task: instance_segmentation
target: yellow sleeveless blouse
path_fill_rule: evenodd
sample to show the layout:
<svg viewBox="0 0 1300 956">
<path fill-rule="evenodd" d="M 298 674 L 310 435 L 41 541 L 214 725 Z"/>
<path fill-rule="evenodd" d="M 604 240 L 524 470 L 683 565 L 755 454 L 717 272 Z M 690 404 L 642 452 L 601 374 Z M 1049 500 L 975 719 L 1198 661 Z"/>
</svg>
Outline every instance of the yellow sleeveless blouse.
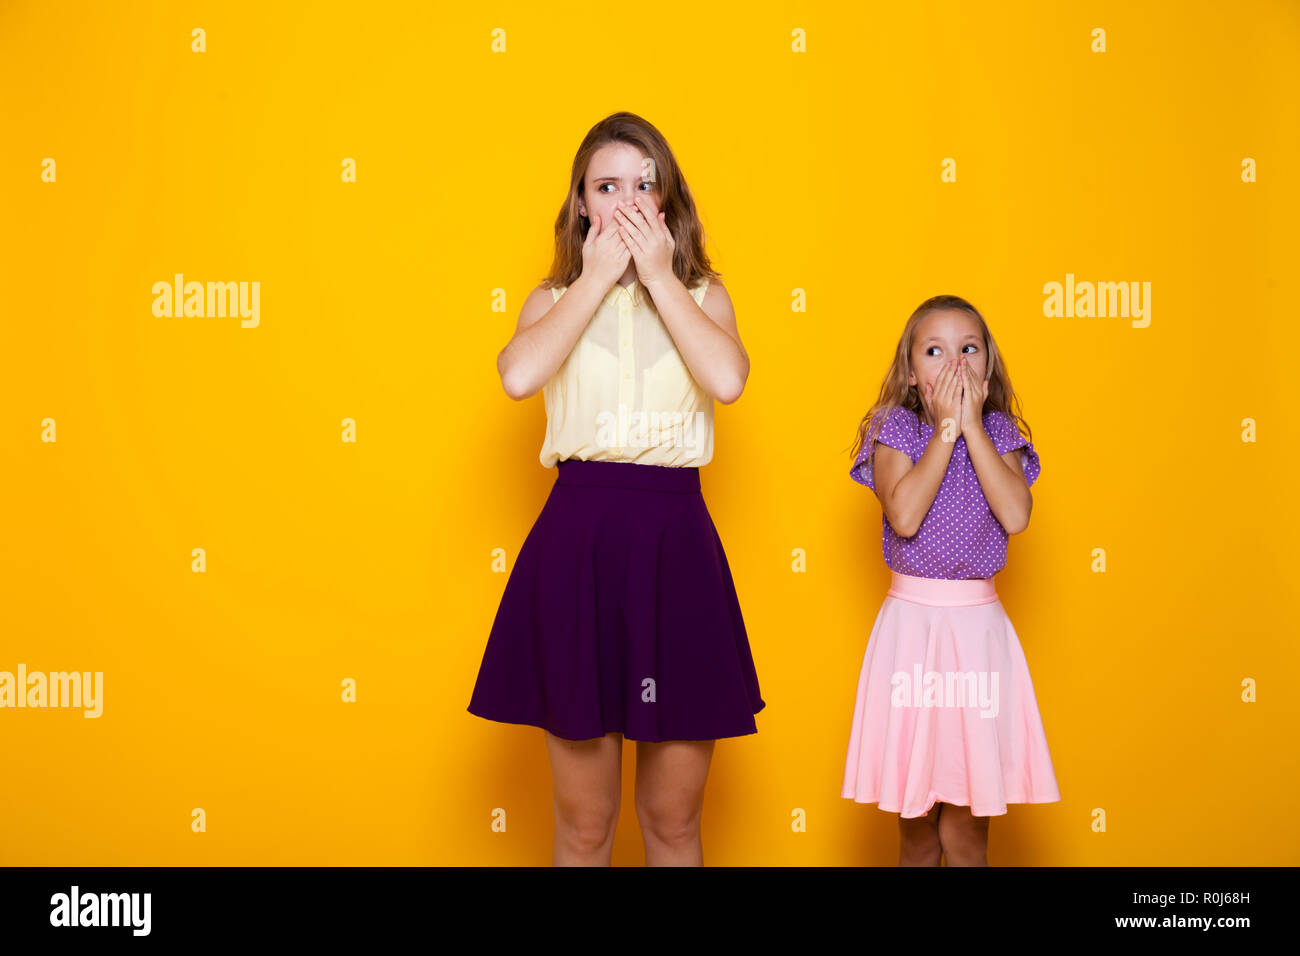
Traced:
<svg viewBox="0 0 1300 956">
<path fill-rule="evenodd" d="M 544 467 L 553 467 L 563 459 L 608 460 L 675 467 L 699 467 L 711 461 L 713 450 L 713 400 L 691 377 L 649 294 L 638 279 L 629 287 L 613 284 L 565 361 L 543 389 L 548 426 L 539 459 Z M 709 282 L 706 277 L 690 290 L 697 304 L 701 304 Z M 568 287 L 551 289 L 556 302 Z"/>
</svg>

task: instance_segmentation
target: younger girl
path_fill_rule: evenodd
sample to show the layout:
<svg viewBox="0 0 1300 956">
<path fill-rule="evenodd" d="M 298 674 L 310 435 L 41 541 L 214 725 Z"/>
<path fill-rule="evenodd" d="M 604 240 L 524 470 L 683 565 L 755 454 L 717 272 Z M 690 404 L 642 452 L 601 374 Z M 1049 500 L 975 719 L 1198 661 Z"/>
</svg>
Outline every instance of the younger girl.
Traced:
<svg viewBox="0 0 1300 956">
<path fill-rule="evenodd" d="M 872 489 L 882 504 L 882 545 L 892 582 L 870 633 L 860 674 L 841 796 L 899 814 L 901 865 L 972 865 L 986 865 L 988 817 L 1006 813 L 1007 803 L 1053 803 L 1061 799 L 1027 664 L 1017 635 L 996 593 L 993 576 L 1005 566 L 1008 535 L 1026 529 L 1032 506 L 1030 487 L 1041 472 L 1038 453 L 1020 432 L 1010 408 L 1015 398 L 1002 357 L 981 314 L 963 298 L 946 295 L 925 300 L 908 319 L 877 401 L 860 422 L 850 477 Z"/>
</svg>

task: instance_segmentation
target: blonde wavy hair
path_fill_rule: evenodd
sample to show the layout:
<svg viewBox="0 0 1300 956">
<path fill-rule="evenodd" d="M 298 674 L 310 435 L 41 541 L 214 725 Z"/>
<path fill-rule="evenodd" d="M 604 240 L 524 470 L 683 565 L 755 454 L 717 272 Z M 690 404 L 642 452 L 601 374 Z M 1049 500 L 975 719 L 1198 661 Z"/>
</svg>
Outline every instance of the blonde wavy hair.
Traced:
<svg viewBox="0 0 1300 956">
<path fill-rule="evenodd" d="M 925 300 L 911 315 L 903 328 L 892 362 L 881 385 L 877 399 L 860 421 L 851 454 L 855 462 L 864 445 L 871 448 L 870 456 L 874 456 L 874 442 L 889 414 L 899 406 L 915 412 L 918 422 L 924 419 L 924 406 L 917 387 L 908 385 L 907 378 L 911 368 L 911 357 L 916 327 L 925 316 L 936 310 L 961 310 L 972 316 L 980 327 L 987 356 L 986 374 L 989 378 L 989 393 L 981 412 L 981 416 L 995 410 L 1005 413 L 1031 442 L 1033 437 L 1028 425 L 1013 406 L 1019 406 L 1004 359 L 983 316 L 970 302 L 956 295 L 938 295 Z"/>
</svg>

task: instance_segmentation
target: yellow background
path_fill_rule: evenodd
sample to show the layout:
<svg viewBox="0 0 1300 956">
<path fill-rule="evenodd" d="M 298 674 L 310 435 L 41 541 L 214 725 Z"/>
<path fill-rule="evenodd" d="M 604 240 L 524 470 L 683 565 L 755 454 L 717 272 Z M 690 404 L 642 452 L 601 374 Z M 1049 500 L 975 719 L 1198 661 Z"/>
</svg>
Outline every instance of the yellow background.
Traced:
<svg viewBox="0 0 1300 956">
<path fill-rule="evenodd" d="M 613 6 L 585 4 L 62 3 L 0 2 L 0 268 L 3 509 L 0 669 L 105 671 L 104 717 L 57 709 L 0 711 L 0 864 L 549 864 L 552 820 L 549 770 L 540 729 L 482 721 L 465 710 L 506 575 L 490 570 L 494 547 L 514 558 L 555 477 L 539 465 L 543 400 L 509 401 L 494 368 L 527 293 L 546 272 L 572 156 L 587 129 L 610 111 L 636 111 L 663 131 L 688 177 L 753 364 L 742 400 L 719 407 L 715 460 L 702 471 L 704 493 L 732 564 L 766 702 L 756 735 L 718 743 L 703 816 L 707 864 L 895 864 L 896 817 L 839 797 L 857 670 L 887 583 L 875 496 L 849 479 L 847 449 L 911 309 L 931 294 L 958 293 L 984 311 L 1007 361 L 1043 462 L 1030 529 L 1014 539 L 997 588 L 1028 656 L 1063 798 L 993 819 L 988 860 L 996 864 L 1297 864 L 1296 412 L 1293 291 L 1300 142 L 1300 5 L 1290 2 L 807 4 Z M 1081 280 L 1152 282 L 1152 323 L 1042 316 L 1043 285 L 1069 273 Z M 151 285 L 179 273 L 200 281 L 261 281 L 261 321 L 154 318 Z M 615 864 L 643 862 L 631 791 L 636 750 L 628 744 Z M 340 681 L 358 681 L 358 703 L 340 703 Z M 358 183 L 340 182 L 343 158 L 357 159 Z M 191 53 L 191 28 L 206 29 L 207 53 Z M 1241 182 L 1242 158 L 1258 162 L 1258 183 Z M 791 573 L 792 549 L 807 550 L 807 574 Z M 939 181 L 943 158 L 957 160 L 957 183 Z M 1258 681 L 1258 703 L 1241 702 L 1242 679 Z M 342 419 L 356 419 L 358 443 L 340 441 Z M 207 549 L 207 574 L 191 572 L 194 547 Z M 57 183 L 40 181 L 43 158 L 57 160 Z M 490 831 L 492 809 L 507 811 L 507 833 Z M 807 53 L 790 52 L 793 29 L 807 31 Z M 807 290 L 808 312 L 790 311 L 794 288 Z M 1258 442 L 1241 441 L 1243 418 L 1258 422 Z M 1090 52 L 1095 27 L 1107 30 L 1107 52 Z M 40 441 L 44 418 L 57 421 L 57 443 Z M 193 808 L 207 811 L 207 832 L 191 832 Z M 491 52 L 492 29 L 506 30 L 506 53 Z"/>
</svg>

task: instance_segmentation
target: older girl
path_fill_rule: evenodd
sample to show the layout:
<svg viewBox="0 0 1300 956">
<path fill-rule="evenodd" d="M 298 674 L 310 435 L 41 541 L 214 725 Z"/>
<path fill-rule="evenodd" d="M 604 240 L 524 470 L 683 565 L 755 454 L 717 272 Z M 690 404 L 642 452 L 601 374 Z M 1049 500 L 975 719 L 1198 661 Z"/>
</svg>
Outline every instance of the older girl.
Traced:
<svg viewBox="0 0 1300 956">
<path fill-rule="evenodd" d="M 517 329 L 497 360 L 503 387 L 517 401 L 543 390 L 548 423 L 540 463 L 557 469 L 557 479 L 507 581 L 468 709 L 483 718 L 543 727 L 554 776 L 555 864 L 609 864 L 619 808 L 623 738 L 637 741 L 636 807 L 649 865 L 702 865 L 699 827 L 704 787 L 715 739 L 756 733 L 755 715 L 764 706 L 728 561 L 701 494 L 699 470 L 713 458 L 713 401 L 734 402 L 742 393 L 749 367 L 729 297 L 708 262 L 695 203 L 666 141 L 648 121 L 619 112 L 593 126 L 574 158 L 569 189 L 556 222 L 556 250 L 551 272 L 522 306 Z"/>
</svg>

